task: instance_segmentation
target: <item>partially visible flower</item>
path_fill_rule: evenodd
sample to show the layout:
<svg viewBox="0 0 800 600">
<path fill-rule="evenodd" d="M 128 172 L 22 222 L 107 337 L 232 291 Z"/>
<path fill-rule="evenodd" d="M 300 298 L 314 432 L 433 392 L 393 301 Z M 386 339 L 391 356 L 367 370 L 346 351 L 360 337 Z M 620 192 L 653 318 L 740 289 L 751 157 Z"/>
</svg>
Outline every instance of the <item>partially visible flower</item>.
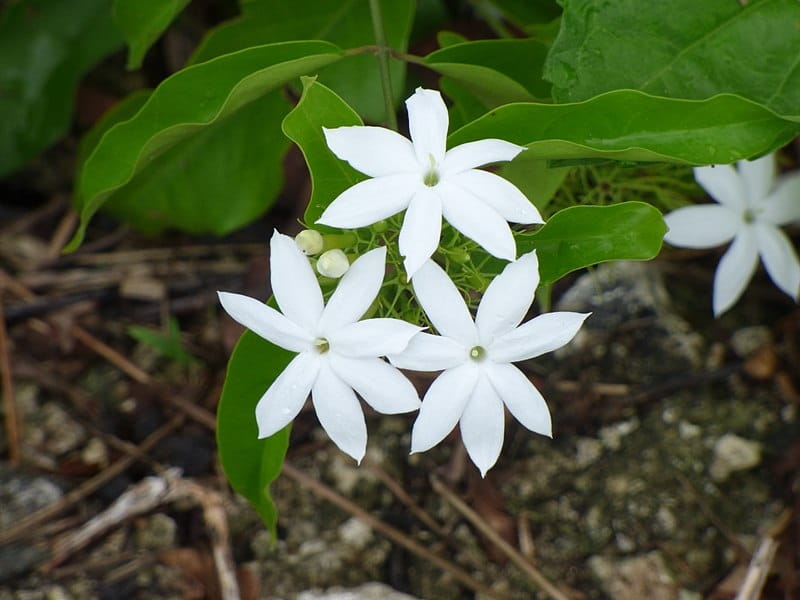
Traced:
<svg viewBox="0 0 800 600">
<path fill-rule="evenodd" d="M 528 378 L 511 363 L 533 358 L 563 346 L 575 336 L 588 314 L 569 312 L 546 313 L 520 325 L 532 302 L 539 279 L 537 257 L 534 250 L 510 264 L 489 285 L 479 305 L 474 322 L 462 297 L 445 272 L 430 260 L 417 273 L 412 282 L 416 296 L 440 336 L 419 332 L 402 353 L 389 355 L 390 362 L 399 368 L 423 371 L 444 370 L 428 388 L 412 432 L 411 453 L 425 451 L 438 443 L 459 423 L 464 444 L 471 458 L 483 475 L 495 464 L 501 450 L 504 436 L 504 405 L 527 429 L 551 437 L 551 419 L 545 400 Z"/>
<path fill-rule="evenodd" d="M 337 279 L 341 277 L 347 272 L 350 267 L 350 263 L 345 253 L 340 249 L 333 249 L 325 252 L 318 258 L 317 265 L 317 269 L 318 273 L 326 277 Z"/>
<path fill-rule="evenodd" d="M 263 338 L 282 348 L 298 353 L 262 396 L 255 409 L 260 438 L 272 435 L 287 425 L 298 414 L 310 392 L 318 419 L 330 437 L 339 448 L 360 462 L 365 452 L 367 435 L 363 413 L 354 391 L 378 412 L 391 414 L 407 412 L 419 408 L 419 398 L 413 386 L 398 370 L 379 357 L 402 351 L 420 328 L 397 319 L 379 318 L 359 321 L 375 298 L 383 281 L 385 266 L 385 247 L 370 250 L 355 261 L 325 305 L 320 288 L 309 262 L 292 239 L 275 231 L 271 241 L 271 283 L 274 296 L 283 314 L 255 299 L 238 294 L 219 292 L 220 302 L 231 317 Z"/>
<path fill-rule="evenodd" d="M 516 258 L 516 244 L 507 222 L 531 224 L 543 222 L 539 212 L 513 184 L 494 174 L 475 168 L 494 162 L 511 160 L 526 148 L 498 139 L 489 139 L 467 143 L 446 151 L 446 141 L 449 119 L 446 107 L 438 91 L 417 88 L 415 94 L 406 101 L 411 141 L 393 131 L 380 127 L 355 126 L 324 130 L 327 143 L 335 155 L 372 178 L 359 183 L 340 194 L 328 207 L 317 222 L 334 227 L 355 228 L 366 226 L 406 210 L 399 238 L 399 251 L 405 258 L 405 268 L 409 279 L 436 250 L 440 239 L 442 218 L 496 257 L 511 261 Z"/>
<path fill-rule="evenodd" d="M 305 255 L 312 256 L 320 253 L 324 246 L 324 240 L 322 235 L 316 230 L 304 229 L 295 236 L 295 241 L 298 247 Z"/>
<path fill-rule="evenodd" d="M 736 170 L 730 165 L 694 168 L 695 179 L 718 204 L 706 204 L 684 207 L 665 215 L 665 220 L 669 228 L 664 240 L 674 246 L 693 248 L 709 248 L 734 240 L 721 259 L 715 274 L 713 290 L 713 313 L 717 316 L 729 309 L 740 297 L 755 271 L 760 255 L 768 274 L 777 287 L 797 301 L 800 290 L 800 262 L 790 240 L 779 227 L 800 218 L 800 172 L 776 179 L 774 158 L 772 154 L 753 161 L 738 161 Z"/>
</svg>

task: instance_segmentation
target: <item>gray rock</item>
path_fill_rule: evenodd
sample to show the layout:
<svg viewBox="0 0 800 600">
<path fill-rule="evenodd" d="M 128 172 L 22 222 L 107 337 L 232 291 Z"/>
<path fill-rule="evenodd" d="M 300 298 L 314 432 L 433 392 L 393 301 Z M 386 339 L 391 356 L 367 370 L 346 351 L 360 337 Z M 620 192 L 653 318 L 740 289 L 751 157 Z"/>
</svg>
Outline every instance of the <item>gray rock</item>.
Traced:
<svg viewBox="0 0 800 600">
<path fill-rule="evenodd" d="M 726 434 L 719 438 L 714 445 L 712 462 L 709 471 L 712 478 L 718 482 L 723 482 L 734 472 L 746 470 L 758 465 L 761 461 L 761 443 L 745 439 L 733 434 Z"/>
<path fill-rule="evenodd" d="M 731 346 L 735 353 L 742 359 L 772 341 L 772 335 L 771 331 L 768 327 L 759 325 L 740 328 L 733 333 L 730 340 Z"/>
<path fill-rule="evenodd" d="M 58 501 L 62 496 L 62 492 L 58 485 L 46 478 L 32 476 L 0 468 L 0 529 L 8 528 L 26 516 Z"/>
<path fill-rule="evenodd" d="M 306 591 L 302 592 L 297 595 L 297 600 L 418 600 L 416 597 L 403 593 L 397 591 L 390 587 L 380 583 L 367 583 L 357 587 L 348 589 L 338 588 L 332 588 L 326 591 Z"/>
<path fill-rule="evenodd" d="M 662 557 L 658 552 L 652 552 L 645 555 L 634 556 L 620 560 L 603 556 L 594 556 L 589 559 L 588 563 L 594 575 L 601 583 L 602 588 L 608 595 L 616 600 L 641 600 L 645 597 L 649 600 L 679 600 L 680 590 L 667 570 Z"/>
</svg>

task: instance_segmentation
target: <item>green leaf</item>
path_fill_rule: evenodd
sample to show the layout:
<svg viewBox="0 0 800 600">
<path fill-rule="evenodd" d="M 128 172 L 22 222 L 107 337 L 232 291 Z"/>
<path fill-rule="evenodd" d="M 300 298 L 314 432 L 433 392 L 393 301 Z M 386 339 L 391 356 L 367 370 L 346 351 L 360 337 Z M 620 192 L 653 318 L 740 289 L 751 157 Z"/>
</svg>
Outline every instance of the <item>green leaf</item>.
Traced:
<svg viewBox="0 0 800 600">
<path fill-rule="evenodd" d="M 504 164 L 499 168 L 498 173 L 504 178 L 515 184 L 544 216 L 544 210 L 550 202 L 563 182 L 570 168 L 562 167 L 555 168 L 548 166 L 548 161 L 536 157 L 528 156 L 528 152 L 523 152 L 512 161 Z"/>
<path fill-rule="evenodd" d="M 300 147 L 308 166 L 312 182 L 312 195 L 305 213 L 305 221 L 307 225 L 318 228 L 315 223 L 325 209 L 339 194 L 365 177 L 333 154 L 328 147 L 323 134 L 323 127 L 330 128 L 363 124 L 357 113 L 343 100 L 331 90 L 311 77 L 302 78 L 303 92 L 300 100 L 296 106 L 285 118 L 282 125 L 284 133 Z"/>
<path fill-rule="evenodd" d="M 175 175 L 175 171 L 158 164 L 161 158 L 168 158 L 173 167 L 180 169 L 182 146 L 187 143 L 185 161 L 198 157 L 203 138 L 217 142 L 225 139 L 226 130 L 241 132 L 242 121 L 233 118 L 236 113 L 245 110 L 257 115 L 266 95 L 293 78 L 339 60 L 342 51 L 328 42 L 289 42 L 251 48 L 184 69 L 162 82 L 135 116 L 110 128 L 82 167 L 75 200 L 82 220 L 67 250 L 74 250 L 82 241 L 88 221 L 100 207 L 129 184 L 147 186 L 145 182 L 136 182 L 137 176 L 152 168 L 168 176 Z M 205 217 L 195 209 L 186 213 L 187 202 L 157 206 L 158 216 L 170 219 L 167 224 L 199 232 L 225 233 L 244 224 L 255 216 L 251 207 L 260 200 L 253 197 L 254 189 L 233 193 L 240 175 L 234 169 L 242 166 L 240 162 L 230 167 L 227 194 L 211 196 L 209 191 L 198 188 L 197 193 L 206 194 L 206 202 L 225 206 L 228 215 L 223 222 L 215 222 L 217 215 Z M 260 132 L 256 122 L 250 140 L 263 136 L 271 148 L 270 159 L 281 153 L 284 141 L 277 131 L 270 141 L 269 130 Z M 263 160 L 261 156 L 252 153 L 250 159 Z M 225 170 L 225 158 L 216 169 Z M 145 204 L 148 198 L 140 197 L 140 201 Z M 147 177 L 159 174 L 151 171 Z M 121 199 L 120 204 L 131 206 Z"/>
<path fill-rule="evenodd" d="M 453 79 L 462 85 L 489 107 L 514 102 L 522 102 L 548 98 L 550 94 L 550 85 L 541 78 L 542 68 L 548 48 L 538 41 L 530 39 L 503 39 L 499 40 L 481 40 L 453 45 L 437 50 L 425 57 L 424 64 L 439 73 Z"/>
<path fill-rule="evenodd" d="M 138 341 L 151 347 L 164 356 L 180 365 L 186 366 L 197 360 L 184 348 L 180 335 L 180 330 L 178 322 L 174 317 L 170 317 L 168 321 L 168 328 L 166 332 L 146 327 L 134 325 L 128 327 L 128 334 Z"/>
<path fill-rule="evenodd" d="M 105 113 L 81 139 L 79 145 L 77 159 L 79 165 L 84 164 L 104 135 L 113 125 L 131 118 L 141 109 L 151 94 L 153 90 L 137 90 L 120 101 Z"/>
<path fill-rule="evenodd" d="M 530 26 L 552 22 L 555 19 L 561 14 L 561 10 L 554 0 L 489 0 L 489 3 L 493 5 L 496 9 L 500 10 L 504 17 L 519 27 L 527 30 Z"/>
<path fill-rule="evenodd" d="M 12 172 L 57 140 L 66 130 L 70 122 L 76 89 L 79 81 L 100 59 L 122 45 L 122 39 L 112 20 L 110 0 L 82 0 L 78 2 L 65 2 L 61 0 L 20 0 L 9 4 L 0 15 L 0 177 Z"/>
<path fill-rule="evenodd" d="M 196 63 L 250 46 L 259 44 L 300 39 L 319 39 L 331 42 L 342 48 L 354 48 L 375 44 L 368 0 L 348 0 L 344 2 L 320 2 L 316 0 L 294 0 L 290 2 L 276 2 L 272 0 L 254 0 L 242 5 L 242 16 L 225 23 L 210 32 L 197 49 L 189 62 Z M 376 57 L 371 53 L 361 53 L 357 55 L 349 55 L 339 63 L 319 72 L 319 81 L 334 89 L 366 119 L 375 122 L 383 121 L 385 109 Z M 414 13 L 414 0 L 394 0 L 380 3 L 387 42 L 394 50 L 406 52 Z M 399 103 L 404 92 L 406 67 L 403 61 L 390 61 L 390 73 L 395 104 Z"/>
<path fill-rule="evenodd" d="M 499 138 L 529 147 L 525 156 L 553 159 L 575 159 L 598 158 L 635 161 L 668 161 L 695 165 L 722 164 L 767 153 L 786 144 L 800 132 L 800 124 L 785 120 L 758 104 L 734 95 L 722 95 L 702 101 L 660 98 L 630 89 L 606 93 L 581 103 L 556 105 L 524 103 L 503 106 L 454 132 L 447 141 L 449 147 L 470 141 L 488 138 Z"/>
<path fill-rule="evenodd" d="M 539 260 L 541 284 L 551 284 L 570 272 L 599 263 L 617 260 L 650 260 L 659 253 L 667 228 L 659 211 L 652 206 L 642 202 L 627 202 L 608 206 L 575 206 L 557 212 L 536 232 L 516 235 L 518 254 L 523 254 L 535 249 Z"/>
<path fill-rule="evenodd" d="M 129 46 L 129 51 L 127 67 L 133 69 L 140 67 L 145 53 L 167 28 L 175 17 L 180 13 L 190 0 L 114 0 L 114 20 L 122 31 Z"/>
<path fill-rule="evenodd" d="M 255 407 L 262 396 L 295 355 L 274 345 L 247 330 L 239 340 L 231 356 L 217 412 L 217 441 L 222 467 L 233 489 L 250 501 L 274 537 L 276 533 L 277 512 L 268 487 L 279 476 L 288 446 L 290 426 L 267 438 L 258 439 L 258 430 L 255 416 Z"/>
<path fill-rule="evenodd" d="M 202 128 L 190 137 L 171 147 L 138 173 L 130 182 L 107 199 L 104 211 L 148 234 L 156 234 L 168 228 L 176 228 L 189 233 L 211 233 L 222 235 L 258 218 L 273 204 L 283 186 L 283 157 L 290 144 L 281 133 L 280 123 L 290 107 L 281 90 L 276 90 L 238 109 L 224 120 L 220 126 Z"/>
<path fill-rule="evenodd" d="M 546 77 L 554 84 L 554 96 L 560 101 L 582 100 L 612 89 L 632 88 L 667 97 L 701 99 L 725 92 L 733 93 L 765 105 L 781 115 L 800 120 L 800 3 L 796 0 L 752 0 L 745 2 L 730 0 L 704 0 L 700 5 L 694 0 L 673 0 L 669 2 L 642 2 L 638 0 L 621 0 L 599 3 L 594 0 L 563 0 L 564 11 L 561 30 L 546 64 Z"/>
</svg>

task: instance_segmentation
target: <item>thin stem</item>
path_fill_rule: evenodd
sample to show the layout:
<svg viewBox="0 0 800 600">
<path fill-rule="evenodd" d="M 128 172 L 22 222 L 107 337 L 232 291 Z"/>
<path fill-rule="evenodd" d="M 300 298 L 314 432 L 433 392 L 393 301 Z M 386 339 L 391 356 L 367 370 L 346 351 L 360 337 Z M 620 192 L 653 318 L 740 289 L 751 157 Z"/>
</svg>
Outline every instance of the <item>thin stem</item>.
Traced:
<svg viewBox="0 0 800 600">
<path fill-rule="evenodd" d="M 378 62 L 381 82 L 385 105 L 385 119 L 390 128 L 396 131 L 398 127 L 396 116 L 394 109 L 393 98 L 389 68 L 389 51 L 386 39 L 380 5 L 380 0 L 370 0 L 369 4 L 375 39 L 378 47 L 376 55 Z"/>
<path fill-rule="evenodd" d="M 549 312 L 551 308 L 551 299 L 552 285 L 543 283 L 539 287 L 537 293 L 537 297 L 540 308 L 542 313 Z"/>
</svg>

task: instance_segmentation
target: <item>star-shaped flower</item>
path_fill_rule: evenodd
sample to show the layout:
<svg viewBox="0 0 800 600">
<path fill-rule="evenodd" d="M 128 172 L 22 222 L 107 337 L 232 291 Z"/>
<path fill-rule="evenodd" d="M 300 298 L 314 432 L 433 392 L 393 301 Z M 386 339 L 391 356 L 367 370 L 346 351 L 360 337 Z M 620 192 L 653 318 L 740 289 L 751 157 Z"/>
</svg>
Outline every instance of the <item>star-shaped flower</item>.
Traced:
<svg viewBox="0 0 800 600">
<path fill-rule="evenodd" d="M 774 158 L 772 154 L 754 161 L 738 161 L 736 170 L 730 165 L 694 168 L 695 179 L 718 204 L 706 204 L 684 207 L 665 215 L 669 230 L 663 239 L 674 246 L 692 248 L 709 248 L 734 240 L 723 256 L 716 270 L 713 289 L 713 313 L 717 316 L 729 309 L 738 299 L 755 272 L 760 256 L 772 281 L 784 292 L 796 300 L 800 291 L 800 261 L 789 239 L 779 226 L 800 219 L 800 172 L 776 179 Z"/>
<path fill-rule="evenodd" d="M 400 368 L 422 371 L 444 370 L 428 388 L 412 432 L 412 453 L 424 451 L 439 443 L 459 421 L 463 441 L 471 458 L 483 475 L 494 465 L 502 447 L 504 432 L 504 404 L 526 428 L 551 437 L 551 419 L 545 400 L 529 380 L 512 362 L 530 359 L 563 346 L 573 338 L 588 314 L 569 312 L 545 313 L 519 326 L 532 303 L 539 280 L 538 260 L 534 251 L 509 264 L 489 285 L 480 303 L 474 322 L 462 297 L 445 272 L 431 260 L 419 269 L 412 282 L 418 300 L 440 336 L 419 332 L 402 353 L 389 356 L 391 363 Z"/>
<path fill-rule="evenodd" d="M 495 256 L 507 260 L 515 260 L 516 244 L 507 222 L 530 224 L 543 222 L 539 212 L 513 184 L 495 174 L 475 168 L 494 162 L 511 160 L 526 148 L 498 139 L 489 139 L 463 144 L 446 151 L 446 141 L 449 119 L 446 107 L 438 91 L 419 88 L 406 102 L 411 140 L 389 129 L 367 126 L 355 126 L 324 130 L 327 143 L 335 155 L 371 178 L 359 183 L 340 194 L 321 215 L 317 223 L 342 228 L 356 228 L 369 225 L 406 210 L 399 238 L 399 251 L 405 258 L 405 268 L 409 279 L 435 251 L 439 243 L 442 218 Z"/>
<path fill-rule="evenodd" d="M 359 321 L 375 298 L 383 281 L 385 266 L 385 247 L 376 248 L 358 258 L 343 277 L 326 305 L 308 260 L 292 239 L 276 231 L 272 237 L 270 262 L 272 291 L 283 314 L 255 299 L 238 294 L 219 292 L 220 303 L 232 318 L 266 340 L 298 354 L 275 380 L 256 405 L 256 417 L 260 438 L 272 435 L 287 425 L 298 414 L 310 393 L 318 419 L 330 437 L 339 448 L 359 462 L 365 454 L 367 435 L 363 413 L 354 391 L 378 412 L 392 414 L 416 410 L 420 403 L 415 389 L 402 373 L 379 357 L 402 351 L 420 328 L 397 319 L 377 318 Z"/>
</svg>

